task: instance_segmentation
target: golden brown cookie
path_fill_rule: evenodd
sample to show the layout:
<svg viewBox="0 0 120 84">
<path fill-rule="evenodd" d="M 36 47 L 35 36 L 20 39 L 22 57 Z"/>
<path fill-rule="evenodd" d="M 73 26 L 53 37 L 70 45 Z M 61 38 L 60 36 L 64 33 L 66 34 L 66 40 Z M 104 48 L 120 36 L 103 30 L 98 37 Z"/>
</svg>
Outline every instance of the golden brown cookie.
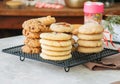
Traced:
<svg viewBox="0 0 120 84">
<path fill-rule="evenodd" d="M 51 25 L 51 24 L 56 22 L 56 21 L 55 17 L 48 16 L 46 17 L 42 17 L 37 19 L 43 24 L 46 25 Z"/>
<path fill-rule="evenodd" d="M 41 53 L 40 56 L 44 59 L 49 60 L 60 61 L 69 59 L 73 56 L 70 54 L 63 56 L 58 56 L 56 57 L 44 54 L 45 53 Z"/>
<path fill-rule="evenodd" d="M 40 44 L 39 39 L 34 39 L 26 38 L 24 42 L 24 44 L 29 46 L 32 47 L 40 47 Z"/>
<path fill-rule="evenodd" d="M 50 40 L 40 39 L 40 43 L 46 45 L 53 46 L 62 47 L 67 46 L 71 46 L 72 45 L 71 40 L 63 41 L 56 41 Z"/>
<path fill-rule="evenodd" d="M 50 29 L 55 32 L 64 33 L 62 32 L 71 33 L 73 29 L 73 27 L 71 25 L 71 24 L 64 22 L 58 22 L 60 23 L 55 23 L 51 24 Z"/>
<path fill-rule="evenodd" d="M 65 51 L 60 52 L 62 51 L 54 51 L 42 49 L 42 53 L 45 53 L 46 55 L 55 56 L 64 56 L 70 54 L 71 54 L 71 50 Z"/>
<path fill-rule="evenodd" d="M 103 33 L 99 33 L 101 34 L 93 34 L 89 35 L 85 34 L 78 34 L 78 38 L 84 40 L 101 40 L 103 37 Z"/>
<path fill-rule="evenodd" d="M 43 39 L 52 40 L 68 40 L 72 38 L 72 35 L 70 35 L 63 33 L 58 33 L 54 32 L 52 33 L 43 33 L 39 36 Z"/>
<path fill-rule="evenodd" d="M 41 44 L 41 48 L 44 49 L 54 51 L 62 51 L 60 52 L 64 51 L 67 51 L 72 49 L 72 44 L 71 46 L 59 47 L 52 46 Z"/>
<path fill-rule="evenodd" d="M 26 45 L 25 44 L 22 48 L 22 52 L 27 53 L 33 54 L 34 53 L 40 53 L 41 49 L 42 48 L 33 48 Z"/>
<path fill-rule="evenodd" d="M 102 40 L 94 41 L 81 40 L 77 40 L 79 41 L 77 43 L 80 45 L 78 46 L 89 47 L 98 47 L 103 45 L 103 44 Z"/>
<path fill-rule="evenodd" d="M 41 23 L 41 22 L 36 19 L 32 19 L 25 21 L 22 25 L 23 28 L 31 32 L 44 32 L 49 31 L 51 30 L 47 27 L 45 27 L 47 26 Z"/>
<path fill-rule="evenodd" d="M 23 29 L 22 32 L 22 34 L 28 38 L 39 39 L 40 37 L 40 32 L 31 32 L 25 29 Z"/>
<path fill-rule="evenodd" d="M 78 52 L 85 53 L 97 53 L 102 51 L 103 49 L 103 47 L 102 46 L 98 47 L 83 47 L 79 46 L 78 48 Z"/>
<path fill-rule="evenodd" d="M 84 34 L 98 34 L 103 32 L 104 30 L 104 29 L 100 24 L 96 23 L 87 23 L 85 24 L 81 26 L 80 25 L 79 32 L 79 33 Z"/>
</svg>

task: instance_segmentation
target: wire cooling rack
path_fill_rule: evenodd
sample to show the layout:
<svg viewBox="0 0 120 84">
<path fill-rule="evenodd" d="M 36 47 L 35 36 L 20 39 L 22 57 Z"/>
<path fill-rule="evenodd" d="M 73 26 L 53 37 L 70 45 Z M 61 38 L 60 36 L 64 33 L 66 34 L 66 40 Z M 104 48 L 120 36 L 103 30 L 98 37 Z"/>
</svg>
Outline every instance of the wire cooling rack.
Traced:
<svg viewBox="0 0 120 84">
<path fill-rule="evenodd" d="M 68 72 L 69 71 L 71 67 L 86 63 L 92 61 L 100 61 L 101 59 L 101 58 L 109 56 L 115 54 L 120 53 L 118 51 L 105 48 L 104 50 L 99 53 L 89 54 L 85 54 L 77 52 L 78 51 L 72 52 L 72 58 L 67 60 L 61 61 L 57 61 L 45 60 L 40 57 L 40 54 L 30 54 L 24 53 L 21 51 L 21 47 L 24 45 L 18 45 L 20 46 L 16 46 L 8 48 L 1 50 L 5 53 L 7 53 L 15 55 L 15 56 L 19 56 L 20 60 L 23 61 L 26 59 L 24 58 L 29 58 L 30 59 L 39 61 L 51 64 L 58 66 L 59 66 L 63 67 L 66 72 Z"/>
</svg>

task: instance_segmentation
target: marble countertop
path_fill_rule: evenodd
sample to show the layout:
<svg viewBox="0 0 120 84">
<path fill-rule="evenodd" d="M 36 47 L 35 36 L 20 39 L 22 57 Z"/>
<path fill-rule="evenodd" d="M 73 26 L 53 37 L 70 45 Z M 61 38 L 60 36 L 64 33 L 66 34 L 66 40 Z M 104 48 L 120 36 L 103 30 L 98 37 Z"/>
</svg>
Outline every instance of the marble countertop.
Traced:
<svg viewBox="0 0 120 84">
<path fill-rule="evenodd" d="M 22 36 L 14 36 L 16 37 L 12 37 L 0 39 L 0 84 L 109 84 L 113 82 L 118 81 L 120 80 L 120 71 L 118 70 L 116 70 L 92 71 L 82 65 L 79 65 L 71 68 L 69 72 L 65 72 L 63 68 L 61 67 L 56 66 L 49 64 L 36 61 L 28 59 L 27 59 L 23 62 L 20 61 L 19 58 L 19 57 L 9 54 L 5 53 L 4 54 L 1 50 L 9 47 L 18 45 L 23 44 L 23 41 L 24 37 Z"/>
</svg>

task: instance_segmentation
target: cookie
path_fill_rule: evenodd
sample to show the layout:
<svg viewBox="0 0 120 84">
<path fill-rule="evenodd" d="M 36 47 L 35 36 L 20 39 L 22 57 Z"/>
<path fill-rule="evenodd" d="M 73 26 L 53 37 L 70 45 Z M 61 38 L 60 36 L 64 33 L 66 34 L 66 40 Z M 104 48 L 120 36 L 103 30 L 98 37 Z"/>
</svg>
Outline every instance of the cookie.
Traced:
<svg viewBox="0 0 120 84">
<path fill-rule="evenodd" d="M 100 24 L 96 23 L 87 23 L 83 25 L 79 28 L 79 33 L 84 34 L 98 34 L 103 32 L 104 30 L 104 29 Z"/>
<path fill-rule="evenodd" d="M 80 26 L 83 26 L 80 24 L 74 24 L 72 25 L 73 29 L 72 34 L 75 35 L 79 34 L 78 33 L 78 30 Z"/>
<path fill-rule="evenodd" d="M 72 44 L 71 45 L 71 40 L 63 41 L 56 41 L 50 40 L 40 39 L 40 43 L 46 45 L 53 46 L 62 47 L 67 46 L 71 46 Z"/>
<path fill-rule="evenodd" d="M 50 60 L 58 61 L 70 59 L 72 56 L 71 54 L 63 56 L 58 56 L 56 57 L 47 55 L 43 53 L 40 54 L 40 55 L 43 59 Z"/>
<path fill-rule="evenodd" d="M 77 43 L 80 45 L 78 46 L 89 47 L 98 47 L 103 45 L 103 44 L 102 40 L 94 41 L 81 40 L 77 40 L 79 41 Z"/>
<path fill-rule="evenodd" d="M 35 19 L 32 19 L 25 21 L 22 25 L 23 28 L 31 32 L 46 32 L 51 30 L 47 27 L 45 27 L 47 26 L 43 24 L 39 21 Z"/>
<path fill-rule="evenodd" d="M 62 32 L 71 33 L 73 29 L 73 26 L 72 28 L 71 24 L 64 22 L 58 22 L 60 23 L 55 23 L 51 24 L 50 28 L 52 31 L 62 33 Z"/>
<path fill-rule="evenodd" d="M 43 24 L 46 25 L 51 25 L 51 24 L 56 22 L 56 19 L 54 17 L 48 16 L 46 17 L 42 17 L 37 19 Z"/>
<path fill-rule="evenodd" d="M 34 39 L 26 38 L 24 42 L 24 44 L 29 46 L 32 47 L 40 47 L 40 44 L 39 39 Z"/>
<path fill-rule="evenodd" d="M 102 46 L 98 47 L 83 47 L 79 46 L 78 48 L 78 52 L 85 53 L 97 53 L 102 51 L 103 49 L 103 47 Z"/>
<path fill-rule="evenodd" d="M 99 33 L 101 34 L 93 34 L 89 35 L 85 34 L 78 34 L 78 38 L 84 40 L 101 40 L 103 37 L 103 33 Z"/>
<path fill-rule="evenodd" d="M 25 29 L 23 29 L 22 32 L 22 34 L 28 38 L 39 39 L 40 37 L 40 32 L 31 32 Z"/>
<path fill-rule="evenodd" d="M 43 39 L 52 40 L 68 40 L 72 38 L 72 36 L 64 33 L 58 33 L 52 32 L 54 33 L 43 33 L 39 36 Z"/>
<path fill-rule="evenodd" d="M 36 53 L 40 53 L 41 49 L 42 48 L 32 48 L 26 45 L 25 45 L 21 48 L 22 50 L 22 52 L 32 54 Z"/>
<path fill-rule="evenodd" d="M 44 49 L 54 51 L 67 51 L 72 49 L 72 44 L 71 46 L 59 47 L 50 46 L 42 44 L 41 45 L 42 49 Z"/>
<path fill-rule="evenodd" d="M 64 56 L 70 54 L 71 54 L 71 50 L 65 51 L 60 52 L 62 51 L 54 51 L 42 49 L 42 53 L 45 53 L 46 55 L 55 56 Z"/>
</svg>

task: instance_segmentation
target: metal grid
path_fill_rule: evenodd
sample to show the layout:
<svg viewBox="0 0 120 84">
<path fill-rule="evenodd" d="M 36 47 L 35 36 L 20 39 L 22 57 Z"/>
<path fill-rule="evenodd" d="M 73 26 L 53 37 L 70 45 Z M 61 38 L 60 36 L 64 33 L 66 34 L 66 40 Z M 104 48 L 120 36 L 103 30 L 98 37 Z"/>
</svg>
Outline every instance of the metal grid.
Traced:
<svg viewBox="0 0 120 84">
<path fill-rule="evenodd" d="M 70 67 L 71 67 L 85 63 L 92 61 L 96 61 L 97 59 L 97 61 L 104 57 L 105 57 L 115 54 L 120 53 L 118 51 L 109 49 L 105 49 L 101 52 L 99 53 L 89 54 L 85 54 L 77 52 L 78 51 L 72 52 L 72 58 L 67 60 L 61 61 L 57 61 L 45 60 L 40 57 L 40 54 L 27 54 L 22 52 L 21 49 L 21 47 L 24 45 L 18 45 L 20 46 L 16 46 L 8 48 L 2 50 L 3 52 L 15 55 L 20 57 L 20 60 L 23 61 L 26 59 L 24 58 L 29 58 L 30 59 L 39 61 L 48 63 L 59 66 L 64 67 L 64 68 L 67 73 L 70 69 Z"/>
</svg>

